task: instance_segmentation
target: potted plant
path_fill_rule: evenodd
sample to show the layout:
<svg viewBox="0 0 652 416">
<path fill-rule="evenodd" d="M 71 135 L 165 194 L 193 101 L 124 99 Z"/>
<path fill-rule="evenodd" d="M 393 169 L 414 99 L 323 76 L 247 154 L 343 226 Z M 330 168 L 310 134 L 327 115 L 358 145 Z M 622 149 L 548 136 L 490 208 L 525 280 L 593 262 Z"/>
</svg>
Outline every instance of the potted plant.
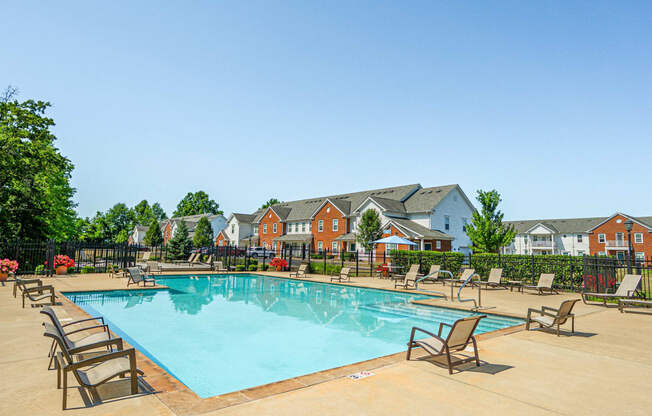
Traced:
<svg viewBox="0 0 652 416">
<path fill-rule="evenodd" d="M 284 268 L 288 266 L 288 264 L 285 260 L 278 257 L 276 257 L 270 262 L 270 266 L 275 268 L 277 270 L 275 271 L 280 271 Z"/>
<path fill-rule="evenodd" d="M 75 262 L 71 258 L 66 255 L 58 255 L 54 257 L 54 262 L 55 270 L 57 275 L 63 275 L 67 273 L 68 268 L 75 267 Z"/>
<path fill-rule="evenodd" d="M 9 273 L 14 274 L 18 268 L 18 262 L 15 260 L 10 260 L 7 258 L 0 260 L 0 281 L 4 282 L 7 280 Z"/>
</svg>

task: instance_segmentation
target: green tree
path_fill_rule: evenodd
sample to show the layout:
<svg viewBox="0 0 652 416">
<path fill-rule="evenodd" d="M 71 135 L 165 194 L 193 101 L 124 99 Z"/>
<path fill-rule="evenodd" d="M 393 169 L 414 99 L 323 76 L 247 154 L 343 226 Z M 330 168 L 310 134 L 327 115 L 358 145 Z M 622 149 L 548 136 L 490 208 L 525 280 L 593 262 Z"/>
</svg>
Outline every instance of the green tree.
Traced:
<svg viewBox="0 0 652 416">
<path fill-rule="evenodd" d="M 125 242 L 131 233 L 136 223 L 136 215 L 134 211 L 130 209 L 123 203 L 117 203 L 105 214 L 105 219 L 110 231 L 110 240 L 117 242 Z M 123 238 L 126 234 L 127 238 Z"/>
<path fill-rule="evenodd" d="M 223 214 L 223 211 L 219 210 L 219 204 L 209 198 L 208 194 L 203 191 L 199 191 L 194 193 L 190 192 L 179 202 L 176 209 L 173 214 L 173 217 L 185 216 L 203 214 Z"/>
<path fill-rule="evenodd" d="M 382 235 L 381 224 L 378 213 L 372 209 L 368 209 L 362 214 L 356 239 L 367 251 L 371 250 L 373 246 L 373 241 L 380 239 Z"/>
<path fill-rule="evenodd" d="M 151 247 L 163 245 L 163 239 L 162 232 L 159 225 L 159 222 L 154 218 L 151 222 L 145 235 L 144 240 L 145 244 Z"/>
<path fill-rule="evenodd" d="M 158 202 L 157 202 L 153 204 L 151 208 L 155 218 L 159 221 L 162 221 L 168 218 L 167 215 Z"/>
<path fill-rule="evenodd" d="M 502 222 L 504 214 L 497 208 L 501 201 L 500 195 L 495 189 L 487 192 L 478 189 L 477 199 L 481 205 L 481 211 L 474 211 L 471 224 L 467 225 L 466 230 L 467 236 L 471 239 L 474 252 L 485 253 L 498 253 L 501 247 L 508 245 L 512 242 L 516 234 L 513 226 L 505 226 Z"/>
<path fill-rule="evenodd" d="M 142 225 L 146 225 L 151 223 L 152 219 L 155 219 L 155 215 L 147 200 L 143 200 L 132 209 L 134 210 L 135 218 L 136 223 Z"/>
<path fill-rule="evenodd" d="M 189 238 L 189 232 L 187 226 L 184 221 L 180 221 L 174 234 L 168 243 L 168 256 L 174 259 L 182 259 L 187 257 L 192 247 L 192 244 Z"/>
<path fill-rule="evenodd" d="M 273 205 L 281 203 L 282 202 L 275 198 L 271 198 L 261 206 L 261 209 L 265 209 Z"/>
<path fill-rule="evenodd" d="M 50 130 L 55 123 L 44 114 L 51 103 L 29 100 L 22 102 L 13 99 L 16 93 L 15 89 L 8 88 L 0 99 L 0 189 L 0 238 L 7 239 L 21 238 L 42 239 L 48 238 L 65 239 L 77 237 L 75 226 L 76 215 L 72 198 L 75 192 L 70 183 L 71 173 L 74 167 L 70 160 L 63 156 L 54 145 L 56 137 Z"/>
<path fill-rule="evenodd" d="M 213 231 L 209 221 L 207 217 L 202 217 L 199 221 L 196 226 L 195 231 L 193 238 L 193 245 L 196 247 L 203 247 L 210 246 L 214 244 L 213 239 Z"/>
</svg>

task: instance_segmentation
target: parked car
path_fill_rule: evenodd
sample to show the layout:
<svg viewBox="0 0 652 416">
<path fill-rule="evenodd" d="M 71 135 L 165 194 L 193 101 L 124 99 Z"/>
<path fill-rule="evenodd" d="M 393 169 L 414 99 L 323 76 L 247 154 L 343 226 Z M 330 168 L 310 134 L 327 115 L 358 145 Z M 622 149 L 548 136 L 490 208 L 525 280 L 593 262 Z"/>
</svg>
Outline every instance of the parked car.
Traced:
<svg viewBox="0 0 652 416">
<path fill-rule="evenodd" d="M 260 257 L 272 258 L 276 256 L 275 252 L 273 250 L 265 249 L 261 247 L 251 247 L 247 249 L 247 254 L 250 256 L 255 258 Z"/>
</svg>

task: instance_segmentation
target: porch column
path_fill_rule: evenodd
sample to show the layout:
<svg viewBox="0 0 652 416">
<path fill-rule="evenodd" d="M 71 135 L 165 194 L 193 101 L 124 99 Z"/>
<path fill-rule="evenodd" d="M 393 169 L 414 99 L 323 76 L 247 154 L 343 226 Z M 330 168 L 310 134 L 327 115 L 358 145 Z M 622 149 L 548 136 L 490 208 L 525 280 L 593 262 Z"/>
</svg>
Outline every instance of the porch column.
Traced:
<svg viewBox="0 0 652 416">
<path fill-rule="evenodd" d="M 420 250 L 423 251 L 425 247 L 424 240 L 422 237 L 420 240 Z"/>
</svg>

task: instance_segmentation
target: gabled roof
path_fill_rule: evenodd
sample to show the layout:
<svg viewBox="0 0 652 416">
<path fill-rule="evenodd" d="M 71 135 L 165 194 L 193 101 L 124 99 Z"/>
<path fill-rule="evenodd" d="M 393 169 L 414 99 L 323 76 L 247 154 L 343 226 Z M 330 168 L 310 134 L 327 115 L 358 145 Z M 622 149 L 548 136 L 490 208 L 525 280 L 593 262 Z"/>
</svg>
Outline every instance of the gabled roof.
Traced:
<svg viewBox="0 0 652 416">
<path fill-rule="evenodd" d="M 376 196 L 370 196 L 369 198 L 378 204 L 383 209 L 391 212 L 404 213 L 406 212 L 405 206 L 403 202 L 399 201 Z"/>
<path fill-rule="evenodd" d="M 559 232 L 554 225 L 545 223 L 543 222 L 538 222 L 535 224 L 526 231 L 526 233 L 530 233 L 536 228 L 540 226 L 546 229 L 552 233 L 559 233 Z"/>
<path fill-rule="evenodd" d="M 351 206 L 350 201 L 342 200 L 331 200 L 330 198 L 326 198 L 314 211 L 310 217 L 311 219 L 315 217 L 320 210 L 328 203 L 330 203 L 337 209 L 343 214 L 341 215 L 348 216 L 350 213 L 350 208 Z"/>
<path fill-rule="evenodd" d="M 513 225 L 518 234 L 525 234 L 539 223 L 550 229 L 554 229 L 558 233 L 585 233 L 591 228 L 605 219 L 604 217 L 591 217 L 589 218 L 579 218 L 557 219 L 522 220 L 518 221 L 504 221 L 503 223 L 507 225 Z"/>
<path fill-rule="evenodd" d="M 257 216 L 256 213 L 252 214 L 236 213 L 232 213 L 227 222 L 231 220 L 231 218 L 235 218 L 239 223 L 253 223 Z"/>
<path fill-rule="evenodd" d="M 432 230 L 411 220 L 398 218 L 392 218 L 384 228 L 388 225 L 394 225 L 402 231 L 406 233 L 410 238 L 420 238 L 444 240 L 453 240 L 454 237 L 438 230 Z"/>
<path fill-rule="evenodd" d="M 457 184 L 449 185 L 425 188 L 419 190 L 407 200 L 404 203 L 406 211 L 411 213 L 424 212 L 430 212 L 454 189 L 458 188 L 461 195 L 472 208 L 474 206 L 468 199 Z"/>
<path fill-rule="evenodd" d="M 652 217 L 633 217 L 623 213 L 617 212 L 610 216 L 605 218 L 601 221 L 590 228 L 587 228 L 587 232 L 590 232 L 607 222 L 613 218 L 620 215 L 631 220 L 648 229 L 649 232 L 652 232 Z"/>
</svg>

